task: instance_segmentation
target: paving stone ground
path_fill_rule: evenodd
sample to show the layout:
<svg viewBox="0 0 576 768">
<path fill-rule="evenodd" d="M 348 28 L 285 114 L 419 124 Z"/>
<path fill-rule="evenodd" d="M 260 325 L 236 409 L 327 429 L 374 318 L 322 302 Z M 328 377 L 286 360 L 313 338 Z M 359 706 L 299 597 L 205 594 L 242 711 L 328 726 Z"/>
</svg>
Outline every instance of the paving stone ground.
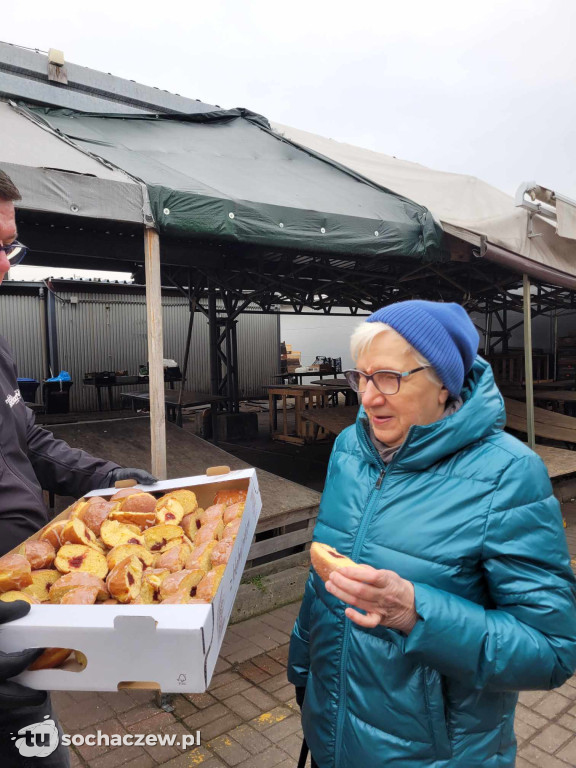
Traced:
<svg viewBox="0 0 576 768">
<path fill-rule="evenodd" d="M 159 708 L 154 694 L 146 691 L 124 691 L 112 693 L 55 692 L 53 698 L 64 732 L 70 734 L 94 734 L 98 731 L 110 734 L 194 734 L 201 731 L 201 746 L 184 751 L 172 746 L 71 747 L 71 768 L 153 768 L 158 765 L 170 768 L 295 768 L 300 751 L 302 737 L 299 713 L 293 690 L 286 677 L 289 635 L 299 608 L 298 602 L 228 628 L 221 650 L 221 654 L 208 692 L 200 695 L 177 695 L 173 697 L 174 712 L 168 713 Z M 519 747 L 516 768 L 563 768 L 576 766 L 576 675 L 555 691 L 521 692 L 516 719 L 516 731 Z"/>
</svg>

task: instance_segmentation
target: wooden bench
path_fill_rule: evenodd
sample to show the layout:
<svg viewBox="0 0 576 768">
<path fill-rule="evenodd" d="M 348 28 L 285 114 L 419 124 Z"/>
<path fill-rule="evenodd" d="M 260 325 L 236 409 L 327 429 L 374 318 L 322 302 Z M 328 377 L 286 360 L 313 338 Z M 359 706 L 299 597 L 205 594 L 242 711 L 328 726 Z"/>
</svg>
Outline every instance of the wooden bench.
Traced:
<svg viewBox="0 0 576 768">
<path fill-rule="evenodd" d="M 535 436 L 572 444 L 576 444 L 576 418 L 541 408 L 535 407 L 534 414 Z M 504 398 L 507 420 L 507 427 L 527 434 L 526 409 L 526 404 L 509 398 Z"/>
</svg>

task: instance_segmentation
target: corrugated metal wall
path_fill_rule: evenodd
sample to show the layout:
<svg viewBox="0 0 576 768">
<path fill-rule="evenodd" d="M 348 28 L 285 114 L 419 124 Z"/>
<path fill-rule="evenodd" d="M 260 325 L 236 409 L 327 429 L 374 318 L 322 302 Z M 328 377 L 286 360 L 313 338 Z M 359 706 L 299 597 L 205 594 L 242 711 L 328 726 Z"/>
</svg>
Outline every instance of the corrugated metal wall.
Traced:
<svg viewBox="0 0 576 768">
<path fill-rule="evenodd" d="M 4 291 L 0 296 L 0 333 L 8 340 L 12 347 L 17 361 L 19 377 L 32 378 L 40 381 L 44 378 L 45 368 L 43 355 L 44 321 L 44 301 L 40 296 L 40 291 L 34 295 L 17 295 Z M 39 403 L 39 392 L 37 399 Z"/>
<path fill-rule="evenodd" d="M 139 365 L 147 362 L 146 305 L 144 296 L 131 293 L 105 293 L 83 292 L 80 285 L 73 293 L 59 291 L 65 301 L 56 301 L 56 318 L 60 369 L 68 371 L 74 382 L 71 392 L 70 408 L 74 411 L 97 410 L 96 388 L 82 384 L 85 372 L 127 370 L 130 375 L 137 373 Z M 265 396 L 263 384 L 274 383 L 273 375 L 278 372 L 279 342 L 278 318 L 273 315 L 243 314 L 238 321 L 239 383 L 241 397 Z M 39 298 L 4 294 L 0 301 L 0 316 L 1 332 L 8 338 L 14 349 L 20 375 L 43 379 L 41 309 L 43 303 Z M 174 359 L 182 368 L 189 314 L 187 302 L 180 296 L 163 296 L 164 357 Z M 202 391 L 210 391 L 208 322 L 204 315 L 198 311 L 195 316 L 186 388 Z M 147 389 L 145 385 L 123 386 L 122 391 Z M 107 401 L 107 391 L 101 390 L 105 408 Z M 116 405 L 121 388 L 115 388 Z M 77 297 L 77 304 L 69 301 L 70 295 Z"/>
</svg>

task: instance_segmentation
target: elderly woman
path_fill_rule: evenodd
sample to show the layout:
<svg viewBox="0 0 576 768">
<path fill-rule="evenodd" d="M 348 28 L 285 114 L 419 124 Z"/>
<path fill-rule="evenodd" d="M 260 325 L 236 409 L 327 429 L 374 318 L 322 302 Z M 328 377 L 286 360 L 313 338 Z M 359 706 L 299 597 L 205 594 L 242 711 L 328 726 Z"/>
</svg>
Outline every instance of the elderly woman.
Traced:
<svg viewBox="0 0 576 768">
<path fill-rule="evenodd" d="M 381 308 L 355 331 L 351 345 L 356 368 L 345 375 L 363 402 L 356 423 L 338 437 L 333 450 L 314 536 L 366 568 L 341 568 L 324 584 L 312 568 L 291 640 L 288 676 L 302 705 L 303 731 L 313 757 L 319 768 L 512 768 L 515 763 L 514 713 L 518 690 L 549 689 L 561 685 L 576 667 L 576 615 L 575 588 L 560 513 L 544 464 L 535 453 L 504 431 L 505 411 L 489 365 L 476 355 L 479 336 L 464 310 L 457 304 L 409 301 Z"/>
</svg>

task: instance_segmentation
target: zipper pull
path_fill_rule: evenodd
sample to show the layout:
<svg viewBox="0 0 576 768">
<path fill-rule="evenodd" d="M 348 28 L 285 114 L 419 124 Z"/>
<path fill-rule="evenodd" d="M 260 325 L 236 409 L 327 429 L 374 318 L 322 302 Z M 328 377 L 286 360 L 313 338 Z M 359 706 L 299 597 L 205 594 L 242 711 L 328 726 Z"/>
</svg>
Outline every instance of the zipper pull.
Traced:
<svg viewBox="0 0 576 768">
<path fill-rule="evenodd" d="M 382 469 L 379 476 L 375 486 L 375 490 L 379 490 L 382 484 L 383 479 L 385 474 L 385 470 L 383 469 Z"/>
</svg>

